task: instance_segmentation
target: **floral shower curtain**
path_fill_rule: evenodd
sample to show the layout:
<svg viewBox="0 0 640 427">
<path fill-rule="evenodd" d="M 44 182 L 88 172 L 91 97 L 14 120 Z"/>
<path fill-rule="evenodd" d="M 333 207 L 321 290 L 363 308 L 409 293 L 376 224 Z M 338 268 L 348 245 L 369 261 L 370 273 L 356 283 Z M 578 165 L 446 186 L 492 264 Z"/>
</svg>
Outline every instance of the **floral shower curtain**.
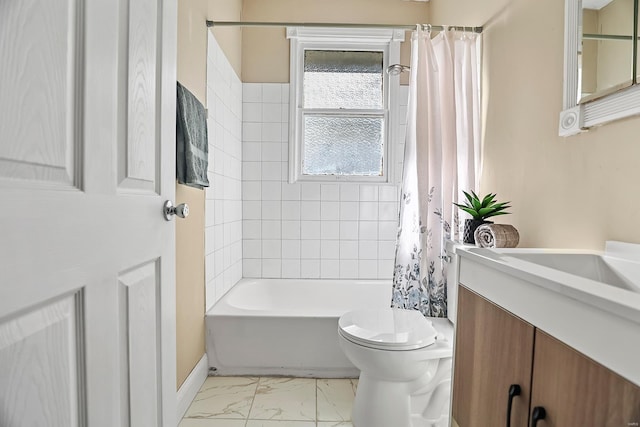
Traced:
<svg viewBox="0 0 640 427">
<path fill-rule="evenodd" d="M 402 192 L 393 286 L 392 307 L 420 310 L 425 316 L 442 317 L 447 316 L 445 241 L 451 238 L 457 239 L 459 225 L 457 211 L 453 206 L 462 190 L 476 190 L 479 167 L 479 82 L 477 64 L 477 35 L 444 30 L 431 39 L 431 33 L 417 28 L 412 39 L 410 94 L 408 107 Z"/>
</svg>

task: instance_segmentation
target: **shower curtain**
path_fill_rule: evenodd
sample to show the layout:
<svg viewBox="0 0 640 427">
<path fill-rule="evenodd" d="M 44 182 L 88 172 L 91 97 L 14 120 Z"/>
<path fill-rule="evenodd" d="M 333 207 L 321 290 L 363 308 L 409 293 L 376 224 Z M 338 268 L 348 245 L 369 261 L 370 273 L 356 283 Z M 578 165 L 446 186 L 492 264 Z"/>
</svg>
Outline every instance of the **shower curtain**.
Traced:
<svg viewBox="0 0 640 427">
<path fill-rule="evenodd" d="M 457 239 L 459 230 L 458 211 L 453 205 L 462 194 L 462 190 L 476 190 L 480 167 L 479 94 L 479 81 L 477 61 L 477 35 L 445 30 L 431 39 L 431 32 L 417 29 L 412 36 L 411 67 L 402 189 L 391 307 L 420 310 L 425 316 L 447 317 L 446 284 L 446 260 L 445 243 L 448 238 Z"/>
</svg>

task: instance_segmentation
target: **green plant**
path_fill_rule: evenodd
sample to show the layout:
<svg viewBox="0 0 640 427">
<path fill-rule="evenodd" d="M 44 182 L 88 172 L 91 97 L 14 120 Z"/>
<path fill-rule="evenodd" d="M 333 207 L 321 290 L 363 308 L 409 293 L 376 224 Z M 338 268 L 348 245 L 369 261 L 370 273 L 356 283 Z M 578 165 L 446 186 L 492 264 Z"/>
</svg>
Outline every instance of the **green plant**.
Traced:
<svg viewBox="0 0 640 427">
<path fill-rule="evenodd" d="M 496 194 L 489 194 L 481 199 L 475 192 L 471 191 L 471 195 L 463 190 L 464 195 L 467 199 L 464 204 L 460 204 L 454 203 L 457 207 L 470 214 L 474 220 L 485 220 L 488 218 L 499 215 L 509 214 L 510 213 L 504 211 L 512 206 L 507 205 L 511 202 L 503 202 L 499 203 L 495 200 Z"/>
</svg>

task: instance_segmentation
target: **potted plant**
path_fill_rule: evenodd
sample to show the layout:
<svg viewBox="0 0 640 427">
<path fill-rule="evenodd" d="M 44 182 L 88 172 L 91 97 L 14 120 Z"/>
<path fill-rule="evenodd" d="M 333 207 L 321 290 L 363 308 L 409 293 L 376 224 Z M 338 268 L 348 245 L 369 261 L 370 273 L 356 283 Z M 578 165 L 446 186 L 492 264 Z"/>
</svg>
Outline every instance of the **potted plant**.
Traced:
<svg viewBox="0 0 640 427">
<path fill-rule="evenodd" d="M 463 237 L 463 243 L 475 244 L 474 233 L 480 225 L 493 222 L 485 220 L 493 216 L 508 214 L 510 213 L 504 211 L 512 206 L 507 205 L 511 202 L 502 202 L 500 203 L 495 200 L 496 194 L 489 194 L 481 199 L 475 192 L 471 191 L 471 194 L 464 191 L 463 192 L 467 200 L 462 204 L 453 203 L 459 208 L 471 215 L 473 219 L 466 219 L 465 222 Z"/>
</svg>

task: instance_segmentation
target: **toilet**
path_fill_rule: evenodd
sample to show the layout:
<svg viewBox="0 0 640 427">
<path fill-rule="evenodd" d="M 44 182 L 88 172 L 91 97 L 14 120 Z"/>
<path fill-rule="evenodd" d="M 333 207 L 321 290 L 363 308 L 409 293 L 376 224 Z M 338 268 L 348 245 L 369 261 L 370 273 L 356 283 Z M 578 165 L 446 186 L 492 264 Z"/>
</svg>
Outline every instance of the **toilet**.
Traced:
<svg viewBox="0 0 640 427">
<path fill-rule="evenodd" d="M 340 316 L 338 331 L 340 345 L 346 356 L 361 372 L 352 412 L 353 427 L 449 427 L 451 379 L 453 348 L 453 324 L 455 320 L 458 273 L 457 256 L 454 245 L 448 245 L 447 250 L 449 262 L 448 273 L 448 287 L 449 303 L 448 318 L 426 318 L 419 311 L 390 308 L 352 311 Z"/>
</svg>

